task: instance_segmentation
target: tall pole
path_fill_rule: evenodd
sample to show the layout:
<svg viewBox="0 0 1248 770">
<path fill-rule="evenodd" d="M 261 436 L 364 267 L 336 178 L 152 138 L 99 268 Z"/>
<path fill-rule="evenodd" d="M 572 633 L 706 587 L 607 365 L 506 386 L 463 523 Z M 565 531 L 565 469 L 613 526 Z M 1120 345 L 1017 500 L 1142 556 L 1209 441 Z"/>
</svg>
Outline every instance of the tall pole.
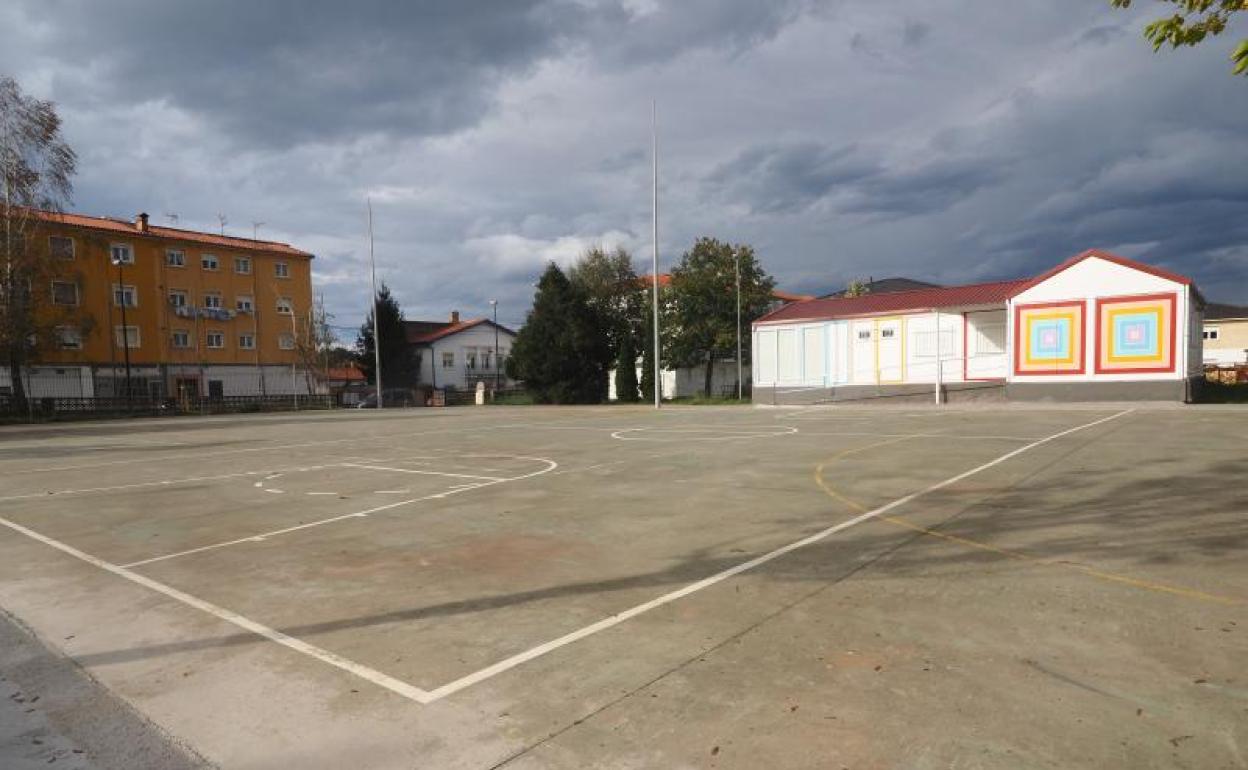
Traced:
<svg viewBox="0 0 1248 770">
<path fill-rule="evenodd" d="M 736 344 L 737 382 L 737 397 L 740 401 L 743 396 L 742 365 L 741 324 L 741 294 L 740 271 L 740 249 L 734 249 L 734 267 L 736 286 Z"/>
<path fill-rule="evenodd" d="M 373 324 L 375 379 L 377 403 L 377 409 L 383 409 L 382 380 L 380 346 L 381 342 L 378 321 L 378 295 L 376 277 L 373 226 L 373 217 L 370 198 L 366 198 L 368 210 L 368 226 L 370 246 L 370 271 L 373 300 Z"/>
<path fill-rule="evenodd" d="M 292 391 L 294 407 L 297 411 L 299 405 L 298 394 L 297 366 L 298 354 L 298 340 L 295 309 L 294 304 L 292 299 L 291 308 L 291 318 L 292 338 L 294 346 L 292 350 L 291 376 L 292 378 Z"/>
<path fill-rule="evenodd" d="M 499 351 L 497 316 L 497 311 L 498 301 L 495 299 L 491 299 L 490 304 L 492 308 L 493 315 L 494 335 L 494 366 L 495 370 L 494 375 L 494 390 L 496 394 L 499 387 L 499 361 L 498 357 Z"/>
<path fill-rule="evenodd" d="M 120 299 L 125 369 L 126 397 L 128 405 L 132 398 L 131 368 L 128 333 L 128 326 L 126 309 L 127 301 L 124 282 L 124 273 L 123 266 L 125 261 L 120 258 L 114 258 L 118 269 L 118 291 L 115 296 Z"/>
<path fill-rule="evenodd" d="M 652 101 L 652 260 L 653 306 L 653 331 L 654 405 L 656 409 L 661 408 L 661 392 L 662 388 L 660 354 L 658 244 L 658 188 L 657 101 Z"/>
</svg>

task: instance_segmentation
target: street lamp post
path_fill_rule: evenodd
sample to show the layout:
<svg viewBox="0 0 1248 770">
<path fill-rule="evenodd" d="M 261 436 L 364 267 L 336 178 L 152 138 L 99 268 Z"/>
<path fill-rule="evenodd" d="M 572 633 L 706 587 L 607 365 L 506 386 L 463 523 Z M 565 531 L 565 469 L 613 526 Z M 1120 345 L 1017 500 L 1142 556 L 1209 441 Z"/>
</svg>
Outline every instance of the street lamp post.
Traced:
<svg viewBox="0 0 1248 770">
<path fill-rule="evenodd" d="M 125 290 L 123 265 L 125 261 L 119 252 L 114 252 L 111 256 L 112 263 L 118 267 L 118 289 L 115 295 L 121 307 L 122 330 L 125 370 L 125 388 L 127 404 L 132 401 L 131 369 L 127 315 L 126 308 L 128 302 Z"/>
<path fill-rule="evenodd" d="M 738 400 L 742 400 L 743 394 L 742 365 L 741 326 L 741 294 L 740 271 L 740 248 L 734 250 L 734 268 L 736 288 L 736 334 L 737 396 Z"/>
<path fill-rule="evenodd" d="M 494 368 L 494 398 L 499 388 L 499 353 L 498 336 L 497 311 L 498 301 L 494 299 L 489 300 L 492 310 L 494 333 L 494 354 L 493 358 Z"/>
</svg>

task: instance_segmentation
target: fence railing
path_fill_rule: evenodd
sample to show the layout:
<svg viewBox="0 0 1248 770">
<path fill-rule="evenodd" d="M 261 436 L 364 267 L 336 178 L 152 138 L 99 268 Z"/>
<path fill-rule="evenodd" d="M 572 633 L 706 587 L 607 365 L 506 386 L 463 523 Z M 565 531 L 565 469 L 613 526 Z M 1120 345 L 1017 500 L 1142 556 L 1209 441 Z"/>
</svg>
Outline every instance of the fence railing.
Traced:
<svg viewBox="0 0 1248 770">
<path fill-rule="evenodd" d="M 187 414 L 207 415 L 212 414 L 331 409 L 335 407 L 333 395 L 295 395 L 226 396 L 172 399 L 154 399 L 115 397 L 31 397 L 24 403 L 10 397 L 0 398 L 0 421 L 47 421 L 132 416 L 169 416 Z"/>
</svg>

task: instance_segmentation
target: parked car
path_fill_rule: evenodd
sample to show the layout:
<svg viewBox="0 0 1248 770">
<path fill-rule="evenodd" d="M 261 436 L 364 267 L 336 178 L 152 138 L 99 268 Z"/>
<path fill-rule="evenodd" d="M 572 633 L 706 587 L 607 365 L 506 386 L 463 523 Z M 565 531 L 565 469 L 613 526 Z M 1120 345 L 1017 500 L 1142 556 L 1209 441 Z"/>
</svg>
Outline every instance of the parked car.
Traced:
<svg viewBox="0 0 1248 770">
<path fill-rule="evenodd" d="M 404 389 L 396 389 L 385 388 L 383 392 L 383 408 L 402 407 L 414 407 L 423 405 L 412 391 Z M 361 409 L 377 409 L 377 394 L 370 394 L 361 400 L 355 407 Z"/>
</svg>

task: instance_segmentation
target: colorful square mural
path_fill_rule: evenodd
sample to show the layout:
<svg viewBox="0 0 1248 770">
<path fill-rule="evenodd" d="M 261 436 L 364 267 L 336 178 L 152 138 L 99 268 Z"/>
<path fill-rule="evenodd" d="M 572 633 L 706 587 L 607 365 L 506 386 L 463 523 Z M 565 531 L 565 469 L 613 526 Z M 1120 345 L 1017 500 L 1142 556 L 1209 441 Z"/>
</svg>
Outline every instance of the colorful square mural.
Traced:
<svg viewBox="0 0 1248 770">
<path fill-rule="evenodd" d="M 1176 301 L 1174 294 L 1154 295 L 1097 299 L 1096 373 L 1141 372 L 1171 372 L 1175 371 Z"/>
<path fill-rule="evenodd" d="M 1046 375 L 1079 374 L 1084 372 L 1084 304 L 1081 300 L 1015 306 L 1015 373 L 1022 375 Z"/>
</svg>

